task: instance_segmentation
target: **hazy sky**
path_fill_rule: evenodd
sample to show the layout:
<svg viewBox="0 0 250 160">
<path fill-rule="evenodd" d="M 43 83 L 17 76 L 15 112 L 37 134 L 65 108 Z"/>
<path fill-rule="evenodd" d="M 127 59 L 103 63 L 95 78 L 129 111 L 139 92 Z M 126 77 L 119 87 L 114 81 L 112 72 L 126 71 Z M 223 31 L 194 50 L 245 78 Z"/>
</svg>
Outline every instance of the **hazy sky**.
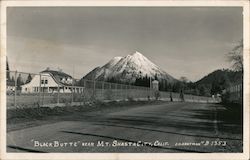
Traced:
<svg viewBox="0 0 250 160">
<path fill-rule="evenodd" d="M 195 81 L 215 70 L 229 67 L 229 63 L 226 58 L 226 54 L 243 38 L 242 8 L 236 7 L 202 7 L 198 8 L 186 7 L 10 7 L 7 11 L 7 54 L 11 70 L 37 73 L 48 67 L 55 69 L 60 68 L 67 73 L 72 74 L 74 65 L 74 77 L 80 78 L 96 67 L 103 65 L 112 58 L 116 56 L 124 56 L 137 51 L 141 53 L 168 73 L 176 78 L 180 78 L 180 76 L 185 76 L 190 80 Z"/>
</svg>

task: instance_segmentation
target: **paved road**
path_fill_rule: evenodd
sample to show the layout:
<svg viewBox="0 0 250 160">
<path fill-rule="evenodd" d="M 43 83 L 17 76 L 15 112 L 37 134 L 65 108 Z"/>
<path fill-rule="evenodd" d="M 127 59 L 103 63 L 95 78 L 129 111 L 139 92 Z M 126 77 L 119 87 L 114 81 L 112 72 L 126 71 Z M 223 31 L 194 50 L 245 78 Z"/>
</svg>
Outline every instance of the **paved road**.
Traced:
<svg viewBox="0 0 250 160">
<path fill-rule="evenodd" d="M 7 151 L 10 152 L 152 152 L 232 152 L 238 152 L 233 148 L 237 148 L 241 140 L 231 133 L 226 133 L 218 128 L 218 123 L 224 123 L 217 120 L 217 111 L 225 109 L 223 106 L 214 104 L 170 103 L 164 104 L 140 106 L 114 112 L 100 113 L 90 112 L 92 113 L 84 113 L 81 118 L 76 118 L 72 117 L 72 120 L 59 122 L 10 132 L 7 135 Z"/>
</svg>

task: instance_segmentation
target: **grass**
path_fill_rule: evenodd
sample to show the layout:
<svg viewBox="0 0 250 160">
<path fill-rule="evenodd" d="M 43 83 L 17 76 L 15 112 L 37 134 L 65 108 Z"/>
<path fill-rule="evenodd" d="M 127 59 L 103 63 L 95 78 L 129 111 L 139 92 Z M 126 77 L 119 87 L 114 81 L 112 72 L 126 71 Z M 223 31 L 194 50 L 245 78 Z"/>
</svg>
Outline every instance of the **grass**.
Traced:
<svg viewBox="0 0 250 160">
<path fill-rule="evenodd" d="M 114 112 L 118 110 L 122 110 L 131 107 L 146 105 L 155 104 L 160 104 L 165 103 L 167 102 L 159 101 L 135 101 L 132 99 L 128 101 L 114 101 L 108 102 L 96 101 L 80 106 L 74 106 L 56 107 L 52 108 L 48 107 L 44 107 L 24 108 L 8 109 L 7 112 L 7 131 L 19 130 L 20 129 L 31 127 L 44 124 L 56 122 L 60 121 L 64 119 L 72 119 L 72 117 L 76 117 L 82 116 L 82 114 L 90 112 L 100 112 L 98 113 L 107 112 Z"/>
</svg>

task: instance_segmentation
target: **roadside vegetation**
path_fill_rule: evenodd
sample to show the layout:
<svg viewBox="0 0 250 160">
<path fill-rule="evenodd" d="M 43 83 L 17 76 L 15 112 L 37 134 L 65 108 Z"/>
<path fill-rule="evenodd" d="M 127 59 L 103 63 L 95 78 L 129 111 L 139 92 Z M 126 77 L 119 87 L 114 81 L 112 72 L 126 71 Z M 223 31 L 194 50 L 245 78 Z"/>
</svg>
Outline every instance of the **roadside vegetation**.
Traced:
<svg viewBox="0 0 250 160">
<path fill-rule="evenodd" d="M 63 107 L 42 107 L 24 108 L 8 109 L 7 112 L 7 131 L 9 131 L 21 129 L 35 126 L 50 123 L 56 122 L 69 119 L 77 118 L 92 112 L 99 113 L 115 112 L 116 111 L 125 110 L 132 107 L 148 105 L 167 103 L 164 101 L 136 101 L 132 99 L 129 99 L 129 101 L 113 101 L 109 102 L 95 101 L 84 104 L 86 105 L 78 106 L 70 106 L 70 105 Z"/>
</svg>

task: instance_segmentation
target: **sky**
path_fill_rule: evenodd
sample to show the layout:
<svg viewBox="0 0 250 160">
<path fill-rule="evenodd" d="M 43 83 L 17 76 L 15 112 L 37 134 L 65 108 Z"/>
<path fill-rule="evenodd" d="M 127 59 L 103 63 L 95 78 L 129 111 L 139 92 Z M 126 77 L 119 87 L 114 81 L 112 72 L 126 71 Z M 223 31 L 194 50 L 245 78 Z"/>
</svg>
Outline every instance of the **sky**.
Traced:
<svg viewBox="0 0 250 160">
<path fill-rule="evenodd" d="M 178 79 L 183 75 L 192 81 L 198 80 L 217 69 L 229 68 L 230 64 L 227 60 L 226 54 L 233 49 L 236 44 L 243 38 L 243 23 L 242 8 L 238 7 L 9 7 L 7 10 L 7 53 L 10 69 L 25 72 L 37 73 L 49 67 L 52 69 L 60 69 L 76 78 L 81 78 L 97 66 L 102 66 L 115 56 L 125 56 L 138 51 L 169 74 Z"/>
</svg>

